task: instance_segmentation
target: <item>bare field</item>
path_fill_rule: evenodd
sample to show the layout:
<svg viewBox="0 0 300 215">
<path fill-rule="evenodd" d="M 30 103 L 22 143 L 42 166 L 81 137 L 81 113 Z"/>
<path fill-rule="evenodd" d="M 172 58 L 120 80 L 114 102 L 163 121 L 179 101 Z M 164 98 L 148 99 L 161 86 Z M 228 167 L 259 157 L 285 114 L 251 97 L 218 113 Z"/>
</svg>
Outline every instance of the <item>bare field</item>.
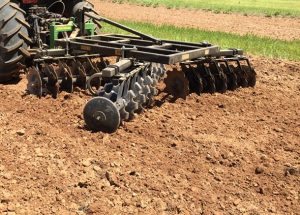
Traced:
<svg viewBox="0 0 300 215">
<path fill-rule="evenodd" d="M 218 0 L 113 0 L 113 2 L 123 3 L 125 2 L 152 7 L 163 6 L 169 8 L 176 8 L 180 9 L 182 8 L 195 9 L 199 9 L 213 11 L 217 13 L 223 12 L 226 13 L 236 13 L 257 15 L 276 16 L 299 17 L 300 13 L 300 5 L 299 1 L 295 0 L 232 0 L 222 1 Z"/>
<path fill-rule="evenodd" d="M 300 39 L 300 19 L 274 17 L 270 18 L 258 16 L 246 16 L 239 14 L 218 14 L 199 10 L 177 9 L 169 9 L 162 7 L 158 7 L 154 8 L 128 4 L 117 4 L 107 1 L 90 1 L 95 4 L 97 10 L 103 15 L 110 18 L 118 20 L 122 19 L 127 20 L 146 22 L 157 24 L 167 24 L 174 25 L 178 27 L 190 27 L 205 30 L 218 31 L 238 34 L 240 35 L 251 34 L 268 37 L 276 39 L 289 40 Z"/>
<path fill-rule="evenodd" d="M 30 96 L 23 97 L 26 83 L 23 79 L 19 84 L 0 86 L 0 182 L 2 188 L 0 192 L 0 211 L 33 214 L 73 214 L 77 212 L 83 214 L 103 214 L 107 213 L 126 214 L 132 213 L 151 214 L 201 214 L 270 214 L 296 214 L 300 211 L 299 202 L 299 193 L 300 177 L 299 173 L 300 139 L 299 111 L 300 99 L 300 64 L 295 62 L 279 61 L 252 57 L 259 77 L 256 89 L 239 89 L 238 91 L 212 95 L 205 94 L 201 96 L 191 95 L 186 101 L 178 100 L 174 103 L 164 102 L 140 115 L 132 121 L 127 123 L 114 134 L 92 133 L 85 129 L 82 117 L 82 109 L 88 98 L 82 91 L 71 95 L 62 93 L 56 101 L 49 97 L 40 99 Z M 156 100 L 161 101 L 162 94 Z"/>
</svg>

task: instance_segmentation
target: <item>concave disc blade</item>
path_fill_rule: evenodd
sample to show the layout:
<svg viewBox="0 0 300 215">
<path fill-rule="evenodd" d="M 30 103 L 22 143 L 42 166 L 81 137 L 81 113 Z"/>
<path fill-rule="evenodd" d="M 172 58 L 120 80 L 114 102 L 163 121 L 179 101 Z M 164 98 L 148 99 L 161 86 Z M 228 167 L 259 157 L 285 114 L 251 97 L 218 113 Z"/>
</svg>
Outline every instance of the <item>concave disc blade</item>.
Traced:
<svg viewBox="0 0 300 215">
<path fill-rule="evenodd" d="M 85 122 L 90 129 L 94 131 L 101 131 L 111 133 L 115 132 L 118 128 L 121 120 L 119 111 L 114 103 L 108 99 L 103 97 L 95 97 L 88 102 L 84 108 L 84 118 Z"/>
<path fill-rule="evenodd" d="M 27 87 L 27 89 L 29 93 L 37 96 L 40 97 L 42 96 L 42 82 L 40 74 L 36 68 L 35 67 L 31 67 L 28 72 L 27 77 L 28 82 Z"/>
<path fill-rule="evenodd" d="M 186 98 L 189 94 L 189 83 L 183 72 L 175 69 L 176 70 L 170 71 L 168 71 L 167 76 L 167 77 L 165 80 L 166 88 L 166 92 L 172 95 L 176 98 L 181 98 L 186 99 Z"/>
</svg>

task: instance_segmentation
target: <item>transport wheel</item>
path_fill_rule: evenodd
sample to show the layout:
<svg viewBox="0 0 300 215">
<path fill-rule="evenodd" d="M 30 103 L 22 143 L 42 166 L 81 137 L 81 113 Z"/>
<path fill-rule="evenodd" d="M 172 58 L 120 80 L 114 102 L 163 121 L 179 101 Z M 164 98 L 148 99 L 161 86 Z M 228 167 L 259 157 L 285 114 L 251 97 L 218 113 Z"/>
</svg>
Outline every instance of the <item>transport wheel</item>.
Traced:
<svg viewBox="0 0 300 215">
<path fill-rule="evenodd" d="M 19 63 L 22 63 L 25 57 L 31 56 L 27 50 L 29 44 L 31 40 L 28 36 L 28 29 L 30 28 L 29 24 L 25 20 L 25 12 L 17 4 L 12 2 L 8 0 L 3 0 L 0 4 L 0 82 L 5 82 L 19 76 Z"/>
</svg>

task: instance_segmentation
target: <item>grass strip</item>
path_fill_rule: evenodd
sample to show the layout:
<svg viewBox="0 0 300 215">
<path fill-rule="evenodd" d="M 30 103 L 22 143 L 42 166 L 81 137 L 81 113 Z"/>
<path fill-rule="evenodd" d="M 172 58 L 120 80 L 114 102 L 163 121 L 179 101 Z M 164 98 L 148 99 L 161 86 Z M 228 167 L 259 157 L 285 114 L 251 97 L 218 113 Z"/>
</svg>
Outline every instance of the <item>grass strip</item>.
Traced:
<svg viewBox="0 0 300 215">
<path fill-rule="evenodd" d="M 273 16 L 283 16 L 300 17 L 300 0 L 228 0 L 224 1 L 216 0 L 113 0 L 113 2 L 120 3 L 127 2 L 140 5 L 152 7 L 163 6 L 169 8 L 177 8 L 200 9 L 212 11 L 217 13 L 221 12 L 226 13 L 230 13 L 235 12 L 242 13 L 246 15 L 250 14 L 259 15 L 264 15 L 268 17 Z"/>
<path fill-rule="evenodd" d="M 144 33 L 152 35 L 157 38 L 174 40 L 188 42 L 198 42 L 207 41 L 213 44 L 221 46 L 223 48 L 240 48 L 244 50 L 248 53 L 260 56 L 264 56 L 273 58 L 277 58 L 293 60 L 300 60 L 300 40 L 289 41 L 279 40 L 269 38 L 265 37 L 260 37 L 252 35 L 246 35 L 242 36 L 230 33 L 207 31 L 191 28 L 182 28 L 169 25 L 155 25 L 147 23 L 128 21 L 123 20 L 119 22 L 137 30 Z M 112 33 L 124 33 L 124 31 L 108 25 L 104 25 L 103 32 Z"/>
</svg>

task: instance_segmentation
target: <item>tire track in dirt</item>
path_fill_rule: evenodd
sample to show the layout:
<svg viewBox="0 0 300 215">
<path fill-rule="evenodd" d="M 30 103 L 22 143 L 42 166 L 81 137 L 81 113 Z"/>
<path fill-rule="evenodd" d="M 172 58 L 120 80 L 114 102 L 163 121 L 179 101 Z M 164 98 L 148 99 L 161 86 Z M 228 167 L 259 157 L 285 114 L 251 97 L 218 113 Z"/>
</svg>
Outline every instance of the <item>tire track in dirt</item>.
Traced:
<svg viewBox="0 0 300 215">
<path fill-rule="evenodd" d="M 108 1 L 104 1 L 92 0 L 91 2 L 95 4 L 97 10 L 104 16 L 117 20 L 127 20 L 147 22 L 159 25 L 164 24 L 174 25 L 180 27 L 189 27 L 212 31 L 218 31 L 232 33 L 242 35 L 250 34 L 284 40 L 289 40 L 300 39 L 300 18 L 294 18 L 272 17 L 271 18 L 260 16 L 245 16 L 241 14 L 217 14 L 200 10 L 176 9 L 169 9 L 162 7 L 154 8 L 128 4 L 119 4 Z"/>
</svg>

